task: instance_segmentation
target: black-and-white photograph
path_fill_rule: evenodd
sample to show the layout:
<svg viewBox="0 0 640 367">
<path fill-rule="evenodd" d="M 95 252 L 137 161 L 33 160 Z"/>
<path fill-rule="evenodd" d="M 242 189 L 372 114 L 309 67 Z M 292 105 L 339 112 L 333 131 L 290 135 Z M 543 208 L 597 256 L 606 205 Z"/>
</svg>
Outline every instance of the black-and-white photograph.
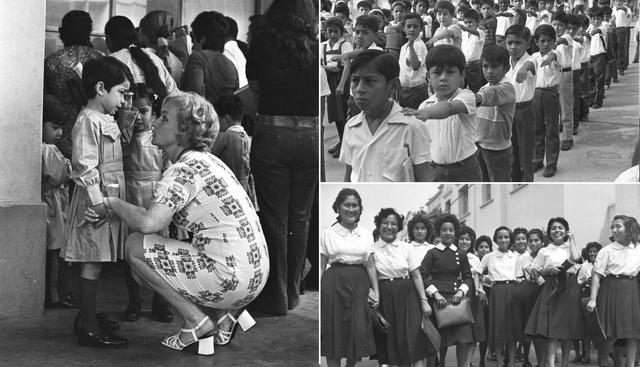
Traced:
<svg viewBox="0 0 640 367">
<path fill-rule="evenodd" d="M 638 62 L 640 22 L 638 0 L 361 0 L 323 0 L 322 5 L 321 55 L 322 77 L 326 77 L 326 90 L 322 92 L 322 180 L 328 182 L 614 182 L 639 182 L 640 90 Z"/>
<path fill-rule="evenodd" d="M 2 39 L 0 106 L 0 304 L 0 366 L 317 366 L 319 326 L 317 213 L 319 122 L 319 2 L 315 0 L 3 0 L 0 4 Z"/>
<path fill-rule="evenodd" d="M 320 218 L 321 230 L 321 353 L 323 366 L 368 366 L 557 366 L 633 366 L 640 337 L 640 283 L 637 275 L 640 270 L 640 186 L 633 184 L 380 184 L 328 183 L 321 186 Z"/>
</svg>

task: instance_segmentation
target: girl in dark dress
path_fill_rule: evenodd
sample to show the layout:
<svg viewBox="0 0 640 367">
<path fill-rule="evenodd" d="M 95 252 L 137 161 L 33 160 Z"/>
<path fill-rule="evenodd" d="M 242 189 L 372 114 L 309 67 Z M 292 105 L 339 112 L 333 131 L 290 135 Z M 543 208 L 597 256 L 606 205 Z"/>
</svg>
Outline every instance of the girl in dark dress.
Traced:
<svg viewBox="0 0 640 367">
<path fill-rule="evenodd" d="M 456 216 L 448 214 L 439 217 L 436 221 L 434 227 L 435 233 L 440 237 L 442 242 L 426 254 L 422 262 L 421 270 L 427 293 L 431 298 L 432 307 L 444 308 L 449 303 L 458 304 L 466 296 L 473 286 L 473 281 L 470 266 L 465 252 L 460 250 L 454 243 L 456 234 L 459 230 L 460 225 Z M 474 341 L 473 324 L 469 323 L 439 329 L 441 335 L 440 358 L 440 365 L 443 366 L 448 346 L 456 345 L 456 354 L 458 367 L 468 367 L 470 362 L 472 347 Z"/>
</svg>

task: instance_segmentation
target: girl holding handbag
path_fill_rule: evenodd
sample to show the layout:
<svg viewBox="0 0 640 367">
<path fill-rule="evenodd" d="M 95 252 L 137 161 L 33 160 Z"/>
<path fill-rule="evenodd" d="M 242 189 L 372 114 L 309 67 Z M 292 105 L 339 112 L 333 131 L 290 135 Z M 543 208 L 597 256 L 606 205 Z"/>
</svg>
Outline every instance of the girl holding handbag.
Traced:
<svg viewBox="0 0 640 367">
<path fill-rule="evenodd" d="M 421 270 L 427 293 L 431 298 L 433 307 L 444 309 L 448 304 L 458 305 L 472 288 L 473 280 L 469 263 L 465 252 L 461 250 L 454 244 L 460 225 L 456 216 L 448 214 L 437 218 L 434 226 L 435 234 L 441 238 L 441 243 L 427 253 L 422 261 Z M 446 351 L 449 346 L 456 345 L 457 367 L 469 367 L 474 336 L 472 322 L 446 327 L 437 325 L 441 335 L 440 358 L 440 366 L 444 366 Z"/>
<path fill-rule="evenodd" d="M 489 320 L 489 339 L 495 344 L 496 358 L 501 363 L 503 350 L 506 343 L 508 367 L 513 367 L 515 362 L 515 350 L 516 342 L 522 339 L 522 322 L 519 310 L 515 305 L 516 277 L 516 268 L 517 254 L 509 250 L 514 241 L 513 233 L 507 226 L 500 226 L 494 231 L 493 241 L 498 245 L 497 250 L 485 255 L 481 262 L 482 272 L 487 271 L 489 276 L 494 281 L 489 302 L 490 315 Z"/>
<path fill-rule="evenodd" d="M 421 276 L 419 259 L 415 255 L 415 250 L 413 246 L 397 239 L 397 233 L 401 230 L 404 218 L 393 209 L 387 208 L 380 210 L 374 219 L 380 238 L 373 245 L 374 257 L 380 292 L 380 302 L 379 309 L 390 325 L 387 334 L 376 333 L 376 340 L 377 358 L 380 364 L 420 367 L 426 366 L 426 359 L 429 355 L 427 344 L 429 340 L 421 328 L 421 322 L 424 315 L 429 316 L 432 311 L 427 301 Z"/>
</svg>

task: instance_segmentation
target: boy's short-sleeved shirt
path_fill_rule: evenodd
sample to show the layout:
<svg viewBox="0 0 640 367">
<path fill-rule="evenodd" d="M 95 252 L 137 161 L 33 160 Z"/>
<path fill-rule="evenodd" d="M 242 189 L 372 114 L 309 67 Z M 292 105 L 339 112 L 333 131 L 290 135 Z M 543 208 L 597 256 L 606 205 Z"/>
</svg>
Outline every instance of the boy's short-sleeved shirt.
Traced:
<svg viewBox="0 0 640 367">
<path fill-rule="evenodd" d="M 478 143 L 482 148 L 492 150 L 503 150 L 511 146 L 511 133 L 516 104 L 516 92 L 510 80 L 506 76 L 494 85 L 487 84 L 480 88 L 478 94 L 482 96 L 482 103 L 477 109 L 478 133 Z"/>
<path fill-rule="evenodd" d="M 581 64 L 588 63 L 590 59 L 590 45 L 591 41 L 587 37 L 583 37 L 582 45 Z"/>
<path fill-rule="evenodd" d="M 545 25 L 543 24 L 550 25 L 551 23 L 551 14 L 548 10 L 544 9 L 538 12 L 539 25 Z"/>
<path fill-rule="evenodd" d="M 606 49 L 603 34 L 594 34 L 591 39 L 590 43 L 589 52 L 590 56 L 595 56 L 606 53 Z"/>
<path fill-rule="evenodd" d="M 479 26 L 485 28 L 485 46 L 495 45 L 496 41 L 496 36 L 495 38 L 496 33 L 497 23 L 496 17 L 492 15 L 491 17 L 485 18 L 480 21 Z"/>
<path fill-rule="evenodd" d="M 467 113 L 463 113 L 450 116 L 444 119 L 429 119 L 426 121 L 429 134 L 432 138 L 431 147 L 431 157 L 433 161 L 438 164 L 449 164 L 461 161 L 469 157 L 477 151 L 475 143 L 477 136 L 477 122 L 476 115 L 475 96 L 473 92 L 467 89 L 459 88 L 447 101 L 449 102 L 457 100 L 462 102 L 467 107 Z M 421 109 L 426 108 L 438 102 L 437 95 L 432 95 L 418 107 Z"/>
<path fill-rule="evenodd" d="M 523 82 L 519 83 L 516 82 L 517 73 L 524 64 L 528 61 L 532 61 L 537 71 L 538 67 L 536 59 L 529 55 L 526 52 L 515 64 L 510 61 L 511 66 L 509 70 L 506 74 L 506 77 L 510 80 L 514 87 L 516 95 L 516 103 L 524 102 L 532 100 L 535 92 L 536 84 L 536 76 L 529 71 L 526 78 Z"/>
<path fill-rule="evenodd" d="M 582 59 L 583 51 L 583 47 L 581 43 L 574 40 L 572 40 L 573 51 L 572 54 L 572 70 L 580 70 L 581 68 Z"/>
<path fill-rule="evenodd" d="M 480 60 L 485 41 L 485 31 L 478 29 L 479 36 L 470 33 L 465 31 L 462 34 L 461 48 L 464 55 L 467 63 Z"/>
<path fill-rule="evenodd" d="M 410 55 L 409 42 L 405 43 L 401 48 L 398 61 L 399 59 L 400 72 L 399 77 L 402 87 L 416 87 L 425 84 L 427 72 L 425 62 L 428 50 L 424 42 L 419 38 L 414 41 L 413 47 L 420 63 L 419 69 L 414 70 L 407 64 L 410 59 Z"/>
<path fill-rule="evenodd" d="M 453 33 L 453 37 L 450 37 L 436 41 L 434 44 L 435 46 L 444 44 L 448 44 L 453 45 L 461 49 L 462 37 L 462 31 L 457 23 L 453 23 L 447 27 L 440 26 L 436 31 L 436 34 L 445 30 L 449 30 Z"/>
<path fill-rule="evenodd" d="M 567 41 L 568 45 L 562 44 L 556 46 L 556 53 L 558 56 L 558 61 L 563 69 L 567 68 L 571 68 L 573 63 L 573 39 L 567 34 L 565 34 L 560 37 Z"/>
<path fill-rule="evenodd" d="M 389 114 L 374 133 L 372 134 L 363 112 L 351 118 L 345 126 L 340 156 L 340 161 L 351 166 L 352 170 L 350 178 L 351 182 L 363 182 L 408 181 L 403 169 L 403 163 L 409 159 L 414 166 L 431 161 L 430 144 L 431 140 L 427 128 L 423 122 L 412 116 L 406 116 L 401 113 L 401 107 L 394 101 L 393 106 Z"/>
<path fill-rule="evenodd" d="M 527 13 L 527 19 L 526 17 L 525 27 L 529 29 L 531 35 L 535 34 L 535 29 L 537 28 L 540 23 L 537 17 L 531 15 Z"/>
<path fill-rule="evenodd" d="M 496 36 L 500 36 L 504 37 L 507 29 L 512 25 L 514 24 L 515 18 L 515 11 L 512 9 L 505 11 L 514 15 L 513 17 L 499 16 L 495 17 L 497 18 Z"/>
<path fill-rule="evenodd" d="M 543 67 L 540 66 L 544 60 L 548 58 L 551 52 L 543 56 L 538 51 L 531 56 L 536 62 L 537 67 L 536 80 L 536 88 L 547 88 L 557 86 L 559 83 L 559 76 L 561 69 L 561 67 L 557 61 L 553 61 L 550 65 L 546 65 Z"/>
</svg>

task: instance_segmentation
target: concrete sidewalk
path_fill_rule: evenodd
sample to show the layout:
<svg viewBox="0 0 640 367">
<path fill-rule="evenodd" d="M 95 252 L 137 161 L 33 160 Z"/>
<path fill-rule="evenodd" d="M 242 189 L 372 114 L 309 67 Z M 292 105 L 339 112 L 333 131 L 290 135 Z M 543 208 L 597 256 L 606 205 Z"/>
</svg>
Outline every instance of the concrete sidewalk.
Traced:
<svg viewBox="0 0 640 367">
<path fill-rule="evenodd" d="M 142 293 L 143 305 L 143 316 L 139 321 L 132 323 L 121 322 L 118 335 L 129 339 L 129 346 L 124 349 L 108 350 L 77 346 L 77 338 L 72 331 L 72 323 L 78 311 L 74 309 L 62 309 L 46 310 L 44 315 L 26 320 L 0 322 L 0 367 L 33 366 L 134 366 L 138 367 L 153 366 L 189 367 L 208 366 L 318 366 L 318 291 L 308 291 L 301 298 L 300 306 L 286 316 L 281 317 L 252 313 L 257 324 L 245 334 L 240 329 L 229 345 L 222 347 L 217 346 L 212 357 L 196 356 L 166 348 L 159 343 L 166 336 L 174 334 L 180 329 L 180 321 L 176 319 L 168 325 L 150 319 L 151 293 L 145 289 Z M 99 312 L 106 312 L 115 320 L 125 308 L 127 303 L 126 287 L 119 269 L 106 269 L 100 281 L 97 305 Z"/>
</svg>

